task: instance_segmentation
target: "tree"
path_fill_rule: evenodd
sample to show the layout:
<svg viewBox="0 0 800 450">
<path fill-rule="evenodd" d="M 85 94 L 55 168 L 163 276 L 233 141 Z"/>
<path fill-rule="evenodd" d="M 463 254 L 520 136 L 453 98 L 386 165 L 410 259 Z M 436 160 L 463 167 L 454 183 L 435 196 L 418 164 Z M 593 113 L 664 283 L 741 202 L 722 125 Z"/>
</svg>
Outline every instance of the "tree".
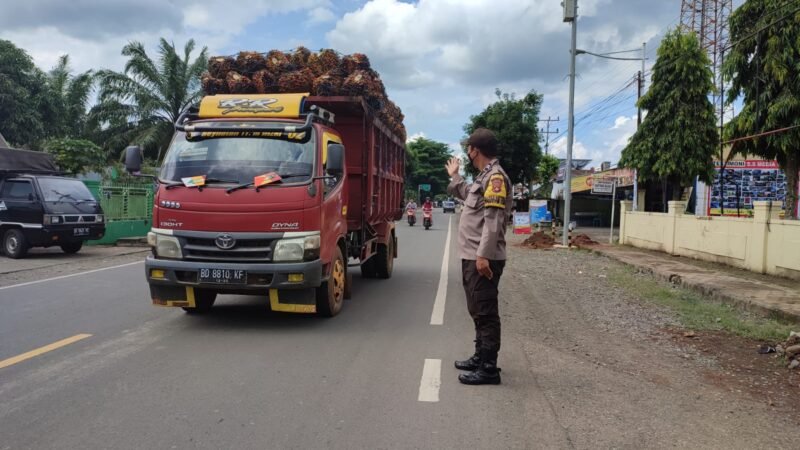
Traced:
<svg viewBox="0 0 800 450">
<path fill-rule="evenodd" d="M 549 197 L 550 192 L 552 189 L 552 179 L 557 173 L 560 166 L 560 162 L 558 158 L 550 154 L 546 154 L 541 157 L 539 164 L 536 169 L 536 175 L 534 181 L 541 185 L 538 191 L 539 196 L 543 195 Z"/>
<path fill-rule="evenodd" d="M 85 137 L 88 105 L 94 82 L 92 71 L 87 71 L 73 76 L 69 63 L 69 55 L 62 55 L 59 59 L 58 63 L 46 76 L 48 87 L 48 92 L 53 110 L 50 114 L 51 119 L 48 125 L 51 136 L 62 137 Z"/>
<path fill-rule="evenodd" d="M 693 33 L 684 33 L 677 29 L 667 33 L 659 48 L 650 88 L 637 104 L 648 112 L 642 124 L 623 151 L 619 165 L 637 169 L 639 181 L 659 181 L 663 183 L 664 204 L 666 205 L 666 187 L 669 182 L 673 187 L 673 198 L 677 198 L 684 187 L 692 184 L 696 177 L 707 183 L 712 183 L 714 170 L 712 161 L 719 137 L 715 122 L 715 112 L 709 96 L 714 89 L 713 77 L 708 57 Z"/>
<path fill-rule="evenodd" d="M 106 166 L 106 156 L 102 148 L 90 141 L 81 139 L 58 138 L 49 140 L 45 143 L 44 147 L 45 151 L 54 155 L 55 161 L 61 170 L 75 175 L 92 171 L 100 170 Z"/>
<path fill-rule="evenodd" d="M 739 138 L 734 144 L 738 153 L 754 154 L 770 159 L 777 159 L 787 178 L 786 203 L 786 218 L 797 218 L 797 204 L 798 174 L 800 170 L 800 90 L 800 13 L 794 0 L 748 0 L 730 16 L 730 40 L 735 43 L 727 54 L 723 66 L 723 74 L 732 82 L 727 96 L 729 105 L 743 96 L 743 108 L 727 127 L 733 138 Z M 748 137 L 777 130 L 783 130 L 758 137 Z"/>
<path fill-rule="evenodd" d="M 23 50 L 6 40 L 0 40 L 0 131 L 11 145 L 22 146 L 36 146 L 45 134 L 46 126 L 42 113 L 43 108 L 41 104 L 47 100 L 45 75 L 35 66 L 31 57 Z"/>
<path fill-rule="evenodd" d="M 489 106 L 480 113 L 470 117 L 470 122 L 464 126 L 464 130 L 467 135 L 471 134 L 476 128 L 484 127 L 493 131 L 498 137 L 501 163 L 514 185 L 521 182 L 527 184 L 534 178 L 536 169 L 542 154 L 539 143 L 538 118 L 543 97 L 532 90 L 521 99 L 517 99 L 514 94 L 503 93 L 500 89 L 496 89 L 497 101 Z M 468 172 L 474 174 L 469 165 L 467 165 Z"/>
<path fill-rule="evenodd" d="M 445 192 L 449 181 L 449 176 L 444 168 L 448 160 L 452 157 L 447 144 L 431 140 L 423 137 L 418 137 L 407 144 L 408 151 L 415 163 L 413 169 L 408 178 L 408 189 L 415 189 L 421 184 L 431 184 L 431 189 L 430 193 L 433 197 L 438 193 Z"/>
<path fill-rule="evenodd" d="M 190 58 L 196 46 L 194 40 L 189 40 L 183 50 L 183 56 L 179 55 L 174 45 L 161 38 L 158 52 L 160 56 L 156 62 L 148 55 L 142 43 L 132 42 L 123 48 L 122 54 L 129 58 L 122 73 L 109 70 L 98 71 L 97 76 L 100 91 L 99 102 L 92 110 L 93 123 L 98 129 L 112 155 L 117 154 L 129 144 L 140 144 L 148 156 L 160 159 L 172 136 L 173 126 L 181 111 L 201 98 L 200 77 L 207 65 L 207 50 L 204 46 L 195 59 Z"/>
</svg>

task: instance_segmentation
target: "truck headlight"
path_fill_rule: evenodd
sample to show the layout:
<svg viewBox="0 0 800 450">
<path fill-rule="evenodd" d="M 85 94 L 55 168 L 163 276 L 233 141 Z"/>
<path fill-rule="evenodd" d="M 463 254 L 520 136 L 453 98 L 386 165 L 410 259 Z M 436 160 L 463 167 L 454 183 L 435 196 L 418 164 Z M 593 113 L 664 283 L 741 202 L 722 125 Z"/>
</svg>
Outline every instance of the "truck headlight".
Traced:
<svg viewBox="0 0 800 450">
<path fill-rule="evenodd" d="M 148 232 L 147 239 L 148 243 L 153 249 L 156 256 L 159 257 L 171 259 L 182 259 L 182 253 L 180 243 L 177 237 L 152 232 Z"/>
<path fill-rule="evenodd" d="M 273 261 L 278 262 L 297 262 L 305 260 L 307 261 L 314 260 L 319 258 L 320 239 L 320 235 L 313 235 L 299 238 L 282 239 L 277 241 L 273 257 Z"/>
<path fill-rule="evenodd" d="M 96 222 L 100 223 L 104 223 L 104 215 L 100 214 L 98 215 L 96 215 Z"/>
<path fill-rule="evenodd" d="M 61 216 L 57 215 L 44 215 L 44 217 L 43 221 L 45 225 L 52 225 L 59 224 L 63 223 L 63 220 Z"/>
</svg>

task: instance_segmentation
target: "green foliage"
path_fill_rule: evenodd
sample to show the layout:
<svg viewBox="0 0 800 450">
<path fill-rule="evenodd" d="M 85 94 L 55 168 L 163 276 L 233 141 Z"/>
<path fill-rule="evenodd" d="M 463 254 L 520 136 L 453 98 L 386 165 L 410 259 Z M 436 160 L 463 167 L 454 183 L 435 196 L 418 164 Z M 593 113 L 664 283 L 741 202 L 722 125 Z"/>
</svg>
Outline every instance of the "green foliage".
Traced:
<svg viewBox="0 0 800 450">
<path fill-rule="evenodd" d="M 713 179 L 713 157 L 719 141 L 714 108 L 708 97 L 714 90 L 713 78 L 709 59 L 693 33 L 683 33 L 677 29 L 667 34 L 659 47 L 657 60 L 654 66 L 651 87 L 639 101 L 639 106 L 648 112 L 642 124 L 623 151 L 619 166 L 637 168 L 640 181 L 667 180 L 677 186 L 689 186 L 696 177 L 709 184 Z"/>
<path fill-rule="evenodd" d="M 493 131 L 497 136 L 499 143 L 501 165 L 508 174 L 513 184 L 522 182 L 526 184 L 535 177 L 536 168 L 542 155 L 538 128 L 537 124 L 543 96 L 532 90 L 519 100 L 514 94 L 503 93 L 498 88 L 495 92 L 498 100 L 478 114 L 470 117 L 470 122 L 464 126 L 464 130 L 467 135 L 471 134 L 476 128 L 484 127 Z M 475 171 L 467 160 L 467 172 L 474 175 Z"/>
<path fill-rule="evenodd" d="M 93 72 L 87 71 L 73 76 L 69 63 L 69 55 L 62 55 L 57 65 L 46 75 L 49 99 L 52 110 L 47 125 L 51 136 L 62 137 L 85 137 L 87 132 L 86 128 L 88 104 L 94 83 Z"/>
<path fill-rule="evenodd" d="M 560 163 L 559 159 L 557 157 L 548 154 L 542 156 L 536 171 L 535 181 L 541 185 L 535 193 L 536 197 L 549 197 L 552 190 L 552 178 L 557 174 Z"/>
<path fill-rule="evenodd" d="M 431 184 L 431 196 L 446 192 L 447 185 L 449 184 L 449 177 L 445 169 L 446 163 L 452 156 L 446 144 L 422 137 L 409 142 L 407 146 L 409 157 L 412 161 L 411 170 L 407 169 L 407 187 L 409 191 L 414 191 L 413 197 L 416 197 L 416 189 L 419 184 Z"/>
<path fill-rule="evenodd" d="M 47 100 L 45 74 L 35 66 L 31 57 L 23 50 L 6 40 L 0 40 L 0 132 L 11 145 L 33 147 L 44 137 L 46 129 L 42 111 L 50 110 L 49 106 L 41 104 Z"/>
<path fill-rule="evenodd" d="M 106 167 L 106 161 L 105 154 L 102 148 L 90 141 L 81 139 L 58 138 L 46 141 L 44 147 L 45 151 L 54 155 L 54 158 L 61 170 L 71 174 L 79 174 L 94 171 L 99 171 Z"/>
<path fill-rule="evenodd" d="M 797 174 L 800 169 L 800 86 L 800 15 L 795 0 L 748 0 L 730 16 L 730 40 L 736 44 L 726 54 L 723 68 L 724 74 L 732 83 L 727 97 L 730 104 L 743 96 L 743 107 L 737 116 L 730 122 L 727 130 L 732 138 L 740 138 L 789 127 L 799 127 L 757 138 L 737 141 L 734 145 L 737 152 L 758 155 L 770 159 L 777 159 L 787 176 L 787 217 L 796 217 L 797 188 L 798 182 Z M 766 27 L 784 16 L 781 22 Z"/>
<path fill-rule="evenodd" d="M 141 145 L 147 156 L 157 159 L 161 158 L 172 137 L 173 125 L 184 108 L 201 98 L 200 76 L 207 66 L 207 48 L 203 48 L 195 59 L 191 59 L 196 43 L 189 39 L 183 50 L 183 56 L 179 55 L 175 46 L 162 38 L 160 42 L 157 60 L 150 58 L 141 42 L 131 42 L 123 48 L 122 55 L 129 57 L 123 73 L 106 70 L 97 72 L 100 92 L 99 103 L 91 111 L 92 124 L 99 130 L 99 137 L 103 140 L 108 151 L 113 155 L 117 155 L 129 144 Z"/>
</svg>

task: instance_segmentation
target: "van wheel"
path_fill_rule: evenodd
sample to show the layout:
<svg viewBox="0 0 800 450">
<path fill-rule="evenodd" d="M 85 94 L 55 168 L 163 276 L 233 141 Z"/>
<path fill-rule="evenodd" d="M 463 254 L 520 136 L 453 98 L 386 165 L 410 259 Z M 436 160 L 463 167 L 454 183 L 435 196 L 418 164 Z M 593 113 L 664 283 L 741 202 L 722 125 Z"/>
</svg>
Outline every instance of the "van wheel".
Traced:
<svg viewBox="0 0 800 450">
<path fill-rule="evenodd" d="M 27 240 L 21 230 L 17 229 L 10 229 L 5 232 L 3 239 L 3 250 L 6 256 L 13 259 L 18 259 L 24 257 L 29 247 Z"/>
<path fill-rule="evenodd" d="M 391 235 L 387 244 L 378 244 L 377 253 L 373 257 L 375 260 L 375 271 L 378 278 L 388 279 L 392 276 L 394 257 L 394 237 Z"/>
<path fill-rule="evenodd" d="M 318 314 L 327 317 L 332 317 L 338 314 L 342 308 L 345 295 L 346 285 L 346 269 L 344 259 L 341 252 L 337 245 L 331 265 L 331 272 L 328 280 L 321 285 L 316 291 L 316 296 L 317 310 Z"/>
<path fill-rule="evenodd" d="M 187 314 L 198 315 L 208 313 L 212 308 L 216 298 L 217 292 L 213 291 L 195 288 L 194 291 L 195 302 L 196 308 L 190 308 L 186 307 L 182 308 Z"/>
<path fill-rule="evenodd" d="M 78 242 L 73 242 L 61 243 L 60 247 L 64 253 L 71 254 L 77 253 L 82 247 L 84 241 L 76 241 Z"/>
</svg>

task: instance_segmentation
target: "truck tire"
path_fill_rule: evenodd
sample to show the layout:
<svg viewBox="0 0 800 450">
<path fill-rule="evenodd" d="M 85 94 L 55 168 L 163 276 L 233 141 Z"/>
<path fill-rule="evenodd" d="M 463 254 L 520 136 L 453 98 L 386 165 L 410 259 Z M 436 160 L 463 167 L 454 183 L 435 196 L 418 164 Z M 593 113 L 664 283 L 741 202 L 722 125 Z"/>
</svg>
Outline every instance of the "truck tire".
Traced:
<svg viewBox="0 0 800 450">
<path fill-rule="evenodd" d="M 394 255 L 394 237 L 391 235 L 387 244 L 378 244 L 377 252 L 373 257 L 375 268 L 376 277 L 386 279 L 391 278 L 393 269 Z"/>
<path fill-rule="evenodd" d="M 346 271 L 346 278 L 344 294 L 344 299 L 351 299 L 352 297 L 352 274 L 348 268 Z"/>
<path fill-rule="evenodd" d="M 64 253 L 71 254 L 76 253 L 81 250 L 84 241 L 76 241 L 78 242 L 73 242 L 61 243 L 60 247 Z"/>
<path fill-rule="evenodd" d="M 316 291 L 316 303 L 318 314 L 325 317 L 331 317 L 335 316 L 341 311 L 345 295 L 346 283 L 346 268 L 344 259 L 341 250 L 337 245 L 331 265 L 331 273 L 328 280 L 321 285 Z"/>
<path fill-rule="evenodd" d="M 377 258 L 377 253 L 370 258 L 368 260 L 361 263 L 360 266 L 361 273 L 363 278 L 376 278 L 375 262 Z"/>
<path fill-rule="evenodd" d="M 20 229 L 8 229 L 3 236 L 3 251 L 6 256 L 13 259 L 18 259 L 25 256 L 29 247 L 29 245 L 23 233 Z"/>
<path fill-rule="evenodd" d="M 204 314 L 209 312 L 214 305 L 217 294 L 215 291 L 195 288 L 194 290 L 195 302 L 196 308 L 188 308 L 186 307 L 182 308 L 187 314 L 196 315 Z"/>
</svg>

